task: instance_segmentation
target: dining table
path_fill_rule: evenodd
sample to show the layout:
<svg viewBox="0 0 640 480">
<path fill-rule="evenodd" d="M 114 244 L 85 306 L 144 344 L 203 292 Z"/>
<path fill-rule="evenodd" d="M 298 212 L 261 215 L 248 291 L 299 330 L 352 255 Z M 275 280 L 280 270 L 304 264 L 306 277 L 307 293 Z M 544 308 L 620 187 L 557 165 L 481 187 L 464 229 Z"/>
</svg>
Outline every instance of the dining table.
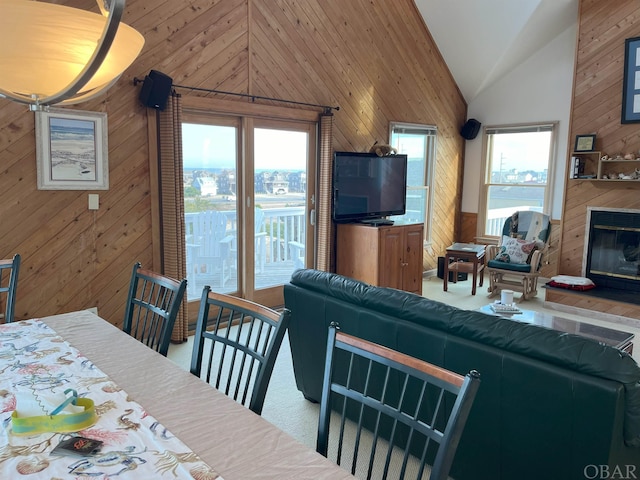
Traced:
<svg viewBox="0 0 640 480">
<path fill-rule="evenodd" d="M 0 437 L 0 478 L 16 478 L 18 473 L 42 473 L 28 478 L 183 478 L 228 480 L 269 479 L 354 479 L 348 472 L 166 358 L 93 313 L 86 310 L 0 325 L 0 408 L 3 431 Z M 97 423 L 76 433 L 35 432 L 29 435 L 16 435 L 14 422 L 25 390 L 39 398 L 52 393 L 56 388 L 90 397 L 97 411 Z M 75 434 L 104 441 L 101 453 L 85 457 L 54 456 L 50 453 L 59 441 Z"/>
</svg>

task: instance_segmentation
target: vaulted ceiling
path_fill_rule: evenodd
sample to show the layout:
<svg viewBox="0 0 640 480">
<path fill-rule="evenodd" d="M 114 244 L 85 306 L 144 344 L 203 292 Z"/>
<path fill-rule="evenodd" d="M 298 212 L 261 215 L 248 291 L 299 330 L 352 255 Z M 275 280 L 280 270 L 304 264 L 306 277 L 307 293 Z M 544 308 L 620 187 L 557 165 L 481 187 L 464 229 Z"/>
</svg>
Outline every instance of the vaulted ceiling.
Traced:
<svg viewBox="0 0 640 480">
<path fill-rule="evenodd" d="M 469 103 L 482 91 L 515 68 L 577 21 L 578 0 L 415 0 L 416 5 L 441 52 L 465 99 Z"/>
</svg>

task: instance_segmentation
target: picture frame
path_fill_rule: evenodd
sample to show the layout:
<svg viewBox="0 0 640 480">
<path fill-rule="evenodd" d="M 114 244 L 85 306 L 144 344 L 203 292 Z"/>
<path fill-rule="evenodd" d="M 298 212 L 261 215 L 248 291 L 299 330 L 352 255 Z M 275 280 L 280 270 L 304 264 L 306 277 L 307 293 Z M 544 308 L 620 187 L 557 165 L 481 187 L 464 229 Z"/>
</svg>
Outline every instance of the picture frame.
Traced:
<svg viewBox="0 0 640 480">
<path fill-rule="evenodd" d="M 574 148 L 574 152 L 589 152 L 594 151 L 595 147 L 596 134 L 590 134 L 588 135 L 576 135 L 575 145 Z"/>
<path fill-rule="evenodd" d="M 48 111 L 35 111 L 35 125 L 37 168 L 37 189 L 42 190 L 105 190 L 109 189 L 108 160 L 108 140 L 107 113 L 99 112 L 49 108 Z"/>
<path fill-rule="evenodd" d="M 625 40 L 624 70 L 622 99 L 621 122 L 623 124 L 640 122 L 640 37 L 630 38 Z"/>
</svg>

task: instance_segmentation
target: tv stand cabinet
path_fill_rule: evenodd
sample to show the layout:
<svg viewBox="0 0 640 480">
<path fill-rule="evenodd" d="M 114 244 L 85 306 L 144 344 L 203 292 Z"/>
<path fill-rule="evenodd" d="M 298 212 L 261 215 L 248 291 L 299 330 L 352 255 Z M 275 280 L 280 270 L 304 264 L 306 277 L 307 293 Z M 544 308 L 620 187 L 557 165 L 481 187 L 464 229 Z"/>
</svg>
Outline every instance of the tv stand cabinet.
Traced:
<svg viewBox="0 0 640 480">
<path fill-rule="evenodd" d="M 423 240 L 424 236 L 422 224 L 406 225 L 392 225 L 376 226 L 355 224 L 337 224 L 337 247 L 336 270 L 339 274 L 360 280 L 376 286 L 389 287 L 407 291 L 421 295 L 422 291 L 423 257 Z"/>
</svg>

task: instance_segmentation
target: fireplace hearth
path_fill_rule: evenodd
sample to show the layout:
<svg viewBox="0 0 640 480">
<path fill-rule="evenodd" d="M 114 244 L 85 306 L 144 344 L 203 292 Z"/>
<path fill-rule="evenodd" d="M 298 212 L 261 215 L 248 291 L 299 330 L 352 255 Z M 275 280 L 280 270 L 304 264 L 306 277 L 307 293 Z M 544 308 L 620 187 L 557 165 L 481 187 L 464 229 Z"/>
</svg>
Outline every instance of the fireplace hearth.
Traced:
<svg viewBox="0 0 640 480">
<path fill-rule="evenodd" d="M 591 279 L 596 285 L 598 290 L 606 295 L 606 290 L 611 289 L 610 297 L 629 296 L 634 299 L 632 303 L 640 303 L 640 299 L 635 299 L 640 291 L 640 210 L 626 210 L 589 207 L 586 226 L 585 257 L 583 264 L 583 275 Z"/>
</svg>

